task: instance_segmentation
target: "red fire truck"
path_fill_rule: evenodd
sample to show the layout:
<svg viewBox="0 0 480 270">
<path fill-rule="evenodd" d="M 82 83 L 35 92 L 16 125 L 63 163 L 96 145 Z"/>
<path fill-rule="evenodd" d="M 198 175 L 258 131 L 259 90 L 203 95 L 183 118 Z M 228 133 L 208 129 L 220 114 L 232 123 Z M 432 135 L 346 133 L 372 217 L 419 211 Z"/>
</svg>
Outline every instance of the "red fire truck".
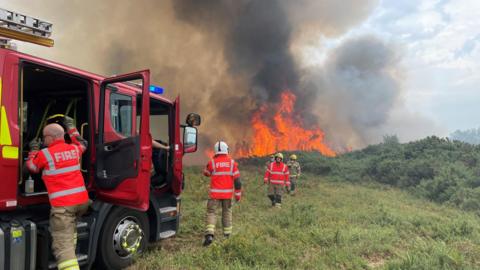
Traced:
<svg viewBox="0 0 480 270">
<path fill-rule="evenodd" d="M 178 230 L 180 215 L 180 197 L 183 187 L 182 158 L 185 153 L 195 152 L 197 148 L 197 127 L 200 123 L 200 116 L 194 113 L 187 115 L 186 124 L 180 124 L 180 101 L 178 97 L 173 102 L 161 96 L 161 88 L 150 85 L 150 72 L 146 70 L 108 78 L 1 47 L 0 55 L 0 269 L 56 269 L 56 264 L 51 252 L 51 239 L 49 231 L 49 204 L 47 192 L 40 175 L 30 174 L 25 168 L 24 164 L 28 151 L 28 142 L 40 136 L 42 127 L 67 115 L 73 118 L 80 133 L 89 143 L 88 149 L 81 159 L 81 169 L 93 203 L 87 214 L 76 224 L 78 232 L 77 257 L 82 268 L 89 269 L 96 264 L 98 269 L 120 269 L 129 265 L 135 255 L 146 249 L 148 243 L 174 236 Z M 0 36 L 53 47 L 53 42 L 50 38 L 51 24 L 22 14 L 0 9 Z M 170 150 L 152 148 L 153 140 L 170 146 Z"/>
</svg>

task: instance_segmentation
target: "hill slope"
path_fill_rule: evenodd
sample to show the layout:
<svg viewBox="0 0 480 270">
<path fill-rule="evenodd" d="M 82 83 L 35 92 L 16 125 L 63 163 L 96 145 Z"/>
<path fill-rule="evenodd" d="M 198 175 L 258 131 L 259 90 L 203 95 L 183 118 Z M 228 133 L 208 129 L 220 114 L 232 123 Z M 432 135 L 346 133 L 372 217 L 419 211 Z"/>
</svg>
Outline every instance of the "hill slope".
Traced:
<svg viewBox="0 0 480 270">
<path fill-rule="evenodd" d="M 340 269 L 480 269 L 480 218 L 473 214 L 421 200 L 403 191 L 376 184 L 359 186 L 346 183 L 330 182 L 320 176 L 308 175 L 302 178 L 297 196 L 286 198 L 282 209 L 272 209 L 269 205 L 265 190 L 261 183 L 263 176 L 259 168 L 249 167 L 242 169 L 245 195 L 241 203 L 234 206 L 234 235 L 228 240 L 222 239 L 221 231 L 217 231 L 216 243 L 207 248 L 202 247 L 208 179 L 201 176 L 201 168 L 191 168 L 186 171 L 187 188 L 183 196 L 182 206 L 183 216 L 180 232 L 176 238 L 164 241 L 154 247 L 130 269 Z"/>
</svg>

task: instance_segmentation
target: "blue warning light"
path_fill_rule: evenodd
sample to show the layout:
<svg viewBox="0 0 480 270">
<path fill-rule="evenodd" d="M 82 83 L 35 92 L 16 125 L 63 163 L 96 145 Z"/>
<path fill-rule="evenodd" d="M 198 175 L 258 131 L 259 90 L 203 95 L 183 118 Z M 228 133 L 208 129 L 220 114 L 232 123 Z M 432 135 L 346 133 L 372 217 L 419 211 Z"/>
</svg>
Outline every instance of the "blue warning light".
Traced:
<svg viewBox="0 0 480 270">
<path fill-rule="evenodd" d="M 150 85 L 149 90 L 152 93 L 158 94 L 162 94 L 164 93 L 164 89 L 158 86 L 152 85 Z"/>
</svg>

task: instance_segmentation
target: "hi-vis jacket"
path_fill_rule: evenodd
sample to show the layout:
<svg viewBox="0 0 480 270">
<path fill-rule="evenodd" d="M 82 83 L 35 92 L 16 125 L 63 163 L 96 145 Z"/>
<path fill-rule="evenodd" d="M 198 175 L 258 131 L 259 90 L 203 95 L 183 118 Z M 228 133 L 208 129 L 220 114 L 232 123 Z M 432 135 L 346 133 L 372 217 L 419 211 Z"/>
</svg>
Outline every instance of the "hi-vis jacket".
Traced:
<svg viewBox="0 0 480 270">
<path fill-rule="evenodd" d="M 207 165 L 204 171 L 204 175 L 211 177 L 211 180 L 209 194 L 211 199 L 231 199 L 235 190 L 235 197 L 241 197 L 241 184 L 239 180 L 240 174 L 238 168 L 238 164 L 226 154 L 219 154 L 214 157 Z"/>
<path fill-rule="evenodd" d="M 272 162 L 269 166 L 265 173 L 264 180 L 265 183 L 269 183 L 268 182 L 272 184 L 285 185 L 289 186 L 290 185 L 289 174 L 288 166 L 282 162 Z"/>
<path fill-rule="evenodd" d="M 38 151 L 31 151 L 26 162 L 27 168 L 32 172 L 37 173 L 42 171 L 42 178 L 44 181 L 48 192 L 50 203 L 53 207 L 70 206 L 86 203 L 89 199 L 88 195 L 80 169 L 80 158 L 82 154 L 86 149 L 86 143 L 81 143 L 77 137 L 81 138 L 76 129 L 71 129 L 69 133 L 72 140 L 72 144 L 67 144 L 62 138 L 51 143 L 48 147 Z"/>
</svg>

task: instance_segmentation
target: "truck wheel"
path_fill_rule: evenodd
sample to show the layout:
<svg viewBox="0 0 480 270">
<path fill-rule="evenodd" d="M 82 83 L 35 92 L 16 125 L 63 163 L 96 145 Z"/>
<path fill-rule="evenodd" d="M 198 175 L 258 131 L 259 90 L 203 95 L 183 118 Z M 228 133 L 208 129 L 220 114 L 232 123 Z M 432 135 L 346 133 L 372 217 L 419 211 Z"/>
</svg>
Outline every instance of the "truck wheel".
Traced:
<svg viewBox="0 0 480 270">
<path fill-rule="evenodd" d="M 99 256 L 97 256 L 101 269 L 122 269 L 132 264 L 134 256 L 146 250 L 149 237 L 149 225 L 146 213 L 141 212 L 126 208 L 118 207 L 111 212 L 106 219 L 99 241 Z"/>
</svg>

